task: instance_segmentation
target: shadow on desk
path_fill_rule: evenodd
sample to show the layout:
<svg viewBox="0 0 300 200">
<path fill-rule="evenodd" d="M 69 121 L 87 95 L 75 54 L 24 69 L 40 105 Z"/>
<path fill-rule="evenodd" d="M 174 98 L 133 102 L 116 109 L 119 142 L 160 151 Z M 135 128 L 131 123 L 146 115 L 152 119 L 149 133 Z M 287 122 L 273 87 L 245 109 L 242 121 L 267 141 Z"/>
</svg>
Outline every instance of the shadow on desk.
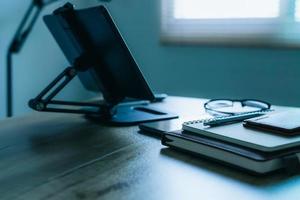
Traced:
<svg viewBox="0 0 300 200">
<path fill-rule="evenodd" d="M 65 119 L 64 115 L 53 118 L 49 117 L 45 119 L 34 118 L 35 123 L 32 123 L 33 120 L 22 120 L 22 126 L 14 126 L 14 131 L 10 131 L 9 134 L 1 134 L 1 146 L 4 146 L 1 150 L 1 160 L 4 174 L 6 169 L 17 164 L 16 173 L 24 174 L 27 178 L 17 179 L 20 183 L 30 177 L 31 170 L 33 169 L 38 181 L 44 180 L 43 177 L 54 177 L 78 166 L 90 163 L 124 147 L 131 143 L 126 137 L 122 137 L 112 132 L 114 132 L 110 127 L 92 123 L 81 117 L 75 116 L 70 116 Z M 1 179 L 12 182 L 14 181 L 9 176 Z M 2 125 L 3 129 L 7 128 Z M 9 130 L 10 126 L 7 129 Z"/>
<path fill-rule="evenodd" d="M 145 136 L 149 137 L 153 137 L 153 138 L 161 140 L 162 136 L 162 135 L 155 133 L 143 131 L 139 130 L 138 133 Z"/>
<path fill-rule="evenodd" d="M 185 152 L 180 150 L 176 150 L 169 148 L 161 148 L 160 154 L 187 164 L 210 171 L 211 172 L 219 174 L 228 178 L 234 179 L 247 184 L 258 187 L 263 187 L 276 185 L 282 182 L 285 182 L 293 178 L 298 175 L 287 174 L 283 171 L 273 172 L 275 173 L 267 174 L 262 176 L 254 175 L 248 172 L 242 171 L 241 169 L 237 169 L 207 158 L 201 157 L 195 155 L 189 154 Z"/>
</svg>

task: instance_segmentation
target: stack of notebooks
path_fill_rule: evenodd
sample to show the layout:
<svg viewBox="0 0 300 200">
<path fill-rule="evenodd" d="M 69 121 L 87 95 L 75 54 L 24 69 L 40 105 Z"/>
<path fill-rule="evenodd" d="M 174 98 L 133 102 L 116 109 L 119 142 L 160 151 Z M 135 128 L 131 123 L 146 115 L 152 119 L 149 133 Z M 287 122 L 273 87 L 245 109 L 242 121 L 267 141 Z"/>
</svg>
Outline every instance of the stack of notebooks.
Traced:
<svg viewBox="0 0 300 200">
<path fill-rule="evenodd" d="M 191 121 L 183 123 L 182 130 L 165 133 L 162 137 L 162 144 L 174 148 L 182 150 L 202 156 L 257 174 L 264 174 L 281 169 L 285 169 L 292 173 L 297 172 L 300 168 L 299 160 L 300 156 L 300 135 L 290 137 L 272 133 L 265 131 L 246 128 L 243 126 L 242 122 L 212 127 L 203 125 L 202 121 Z"/>
</svg>

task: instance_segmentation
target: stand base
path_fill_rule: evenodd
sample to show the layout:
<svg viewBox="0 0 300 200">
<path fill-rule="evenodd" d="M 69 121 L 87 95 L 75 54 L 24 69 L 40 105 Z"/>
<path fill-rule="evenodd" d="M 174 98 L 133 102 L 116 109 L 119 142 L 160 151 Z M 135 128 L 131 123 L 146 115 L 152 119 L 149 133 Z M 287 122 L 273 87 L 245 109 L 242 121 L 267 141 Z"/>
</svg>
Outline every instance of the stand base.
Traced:
<svg viewBox="0 0 300 200">
<path fill-rule="evenodd" d="M 117 106 L 115 111 L 116 111 L 114 115 L 110 118 L 104 118 L 100 115 L 94 114 L 90 114 L 86 115 L 86 118 L 98 122 L 102 122 L 118 126 L 125 126 L 136 125 L 143 122 L 147 122 L 154 121 L 171 119 L 178 118 L 178 115 L 164 111 L 160 109 L 154 108 L 150 106 Z"/>
</svg>

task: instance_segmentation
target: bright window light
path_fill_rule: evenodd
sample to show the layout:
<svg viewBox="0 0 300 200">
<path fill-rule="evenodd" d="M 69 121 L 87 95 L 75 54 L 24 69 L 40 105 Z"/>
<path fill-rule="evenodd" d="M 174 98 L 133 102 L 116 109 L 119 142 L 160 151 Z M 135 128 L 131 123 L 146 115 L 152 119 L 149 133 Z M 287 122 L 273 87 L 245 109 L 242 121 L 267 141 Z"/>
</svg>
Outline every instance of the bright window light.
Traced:
<svg viewBox="0 0 300 200">
<path fill-rule="evenodd" d="M 238 45 L 243 44 L 257 46 L 262 46 L 266 45 L 273 46 L 283 46 L 300 48 L 300 0 L 161 0 L 162 6 L 161 41 L 169 43 L 204 44 L 219 44 Z"/>
<path fill-rule="evenodd" d="M 300 0 L 296 0 L 295 7 L 295 20 L 298 22 L 300 22 Z"/>
<path fill-rule="evenodd" d="M 178 19 L 223 19 L 246 18 L 277 18 L 280 13 L 280 0 L 175 0 L 174 17 Z M 300 13 L 298 12 L 297 20 L 298 18 L 300 21 Z"/>
</svg>

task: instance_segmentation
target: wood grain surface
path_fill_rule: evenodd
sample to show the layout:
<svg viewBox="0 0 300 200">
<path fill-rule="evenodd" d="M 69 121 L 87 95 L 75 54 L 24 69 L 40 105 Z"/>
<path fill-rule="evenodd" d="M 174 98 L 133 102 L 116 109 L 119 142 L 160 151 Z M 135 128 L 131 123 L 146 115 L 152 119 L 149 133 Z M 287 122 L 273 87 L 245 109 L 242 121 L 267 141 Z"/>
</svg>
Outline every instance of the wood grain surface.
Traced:
<svg viewBox="0 0 300 200">
<path fill-rule="evenodd" d="M 300 176 L 292 176 L 282 173 L 273 174 L 263 177 L 256 177 L 221 165 L 217 163 L 172 150 L 162 146 L 159 139 L 138 132 L 138 127 L 134 126 L 128 127 L 112 127 L 99 123 L 92 122 L 79 115 L 44 113 L 35 113 L 27 116 L 0 121 L 0 199 L 140 199 L 220 199 L 267 200 L 280 199 L 295 200 L 300 199 Z M 189 98 L 171 97 L 164 103 L 155 105 L 179 113 L 181 117 L 199 117 L 203 112 L 202 105 L 204 100 Z"/>
</svg>

